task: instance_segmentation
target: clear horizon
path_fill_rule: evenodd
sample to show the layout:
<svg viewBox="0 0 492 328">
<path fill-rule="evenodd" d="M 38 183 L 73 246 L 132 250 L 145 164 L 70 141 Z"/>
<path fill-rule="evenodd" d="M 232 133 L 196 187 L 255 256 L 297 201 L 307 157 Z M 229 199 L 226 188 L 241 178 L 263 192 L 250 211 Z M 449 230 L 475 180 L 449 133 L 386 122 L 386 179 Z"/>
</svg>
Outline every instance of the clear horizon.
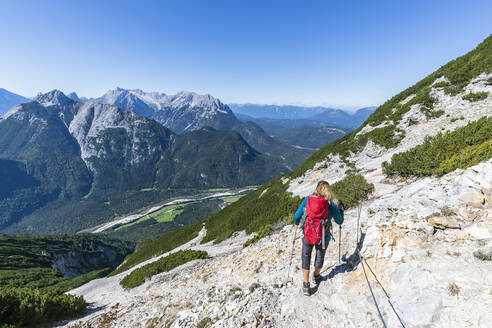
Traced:
<svg viewBox="0 0 492 328">
<path fill-rule="evenodd" d="M 259 104 L 334 107 L 348 110 L 379 105 L 448 62 L 472 50 L 492 32 L 492 23 L 488 14 L 492 11 L 492 3 L 483 1 L 415 1 L 410 3 L 396 2 L 354 2 L 350 4 L 331 2 L 311 2 L 300 6 L 294 1 L 256 1 L 240 2 L 218 1 L 203 2 L 197 1 L 163 2 L 159 1 L 79 2 L 51 1 L 47 3 L 23 1 L 4 1 L 0 14 L 0 43 L 5 50 L 0 53 L 0 87 L 26 97 L 56 89 L 68 93 L 74 91 L 80 96 L 97 97 L 118 86 L 127 89 L 139 88 L 147 92 L 156 91 L 171 94 L 184 90 L 210 94 L 226 103 L 250 103 Z"/>
</svg>

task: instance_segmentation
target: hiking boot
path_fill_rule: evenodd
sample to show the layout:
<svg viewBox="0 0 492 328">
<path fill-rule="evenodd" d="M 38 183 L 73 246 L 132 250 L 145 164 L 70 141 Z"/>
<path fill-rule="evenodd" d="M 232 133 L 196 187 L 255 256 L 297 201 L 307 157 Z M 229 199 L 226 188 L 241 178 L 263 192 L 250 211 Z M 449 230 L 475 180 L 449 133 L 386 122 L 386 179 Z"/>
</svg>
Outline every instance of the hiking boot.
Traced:
<svg viewBox="0 0 492 328">
<path fill-rule="evenodd" d="M 318 285 L 320 284 L 322 280 L 322 276 L 320 275 L 314 275 L 313 273 L 314 280 L 317 286 Z"/>
<path fill-rule="evenodd" d="M 303 283 L 303 294 L 306 296 L 310 296 L 311 293 L 309 281 L 308 283 L 304 282 Z"/>
</svg>

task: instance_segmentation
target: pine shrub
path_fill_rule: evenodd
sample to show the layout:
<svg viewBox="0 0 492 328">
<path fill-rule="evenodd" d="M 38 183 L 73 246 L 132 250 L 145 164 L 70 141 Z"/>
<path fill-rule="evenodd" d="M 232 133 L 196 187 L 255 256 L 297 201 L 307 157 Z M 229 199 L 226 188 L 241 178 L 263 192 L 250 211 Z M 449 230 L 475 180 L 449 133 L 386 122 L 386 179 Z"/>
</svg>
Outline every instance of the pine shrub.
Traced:
<svg viewBox="0 0 492 328">
<path fill-rule="evenodd" d="M 126 288 L 134 288 L 144 283 L 146 279 L 163 272 L 167 272 L 185 263 L 198 259 L 204 259 L 208 257 L 208 253 L 204 251 L 187 250 L 183 251 L 179 251 L 171 254 L 156 261 L 143 266 L 133 271 L 122 279 L 119 284 Z"/>
</svg>

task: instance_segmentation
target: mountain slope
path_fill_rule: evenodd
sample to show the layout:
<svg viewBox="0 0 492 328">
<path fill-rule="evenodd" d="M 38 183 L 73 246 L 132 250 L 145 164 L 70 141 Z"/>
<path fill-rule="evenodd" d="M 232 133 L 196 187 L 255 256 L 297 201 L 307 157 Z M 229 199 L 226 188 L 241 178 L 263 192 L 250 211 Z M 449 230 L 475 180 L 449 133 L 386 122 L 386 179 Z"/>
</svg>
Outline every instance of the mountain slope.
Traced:
<svg viewBox="0 0 492 328">
<path fill-rule="evenodd" d="M 15 107 L 0 120 L 0 175 L 19 177 L 19 183 L 14 183 L 10 180 L 0 186 L 1 199 L 0 230 L 11 232 L 74 232 L 170 196 L 177 190 L 185 188 L 207 188 L 258 184 L 286 170 L 266 155 L 260 154 L 250 147 L 237 133 L 204 129 L 191 134 L 177 135 L 155 121 L 117 107 L 91 102 L 81 103 L 71 100 L 58 90 L 37 97 L 36 101 Z M 151 188 L 144 196 L 140 190 Z"/>
<path fill-rule="evenodd" d="M 400 326 L 400 321 L 407 327 L 445 327 L 462 326 L 485 327 L 491 321 L 490 273 L 492 261 L 492 158 L 464 170 L 458 168 L 442 176 L 400 178 L 384 176 L 381 163 L 424 142 L 426 136 L 433 136 L 442 131 L 453 131 L 462 126 L 472 126 L 474 121 L 492 116 L 492 36 L 471 52 L 446 65 L 425 79 L 380 107 L 359 130 L 321 149 L 294 173 L 276 178 L 203 222 L 205 226 L 188 227 L 196 237 L 178 249 L 206 250 L 213 258 L 189 263 L 171 272 L 158 275 L 132 291 L 124 290 L 118 282 L 130 271 L 83 286 L 71 293 L 83 296 L 101 310 L 82 319 L 78 324 L 95 325 L 112 311 L 111 327 L 142 325 L 170 325 L 177 327 L 200 325 L 230 326 L 317 327 L 336 326 L 342 322 L 348 326 L 373 327 L 381 325 L 380 315 L 388 327 Z M 301 293 L 300 251 L 301 245 L 300 233 L 293 226 L 282 227 L 280 220 L 291 222 L 293 213 L 303 198 L 311 193 L 319 180 L 328 180 L 335 190 L 335 182 L 342 182 L 356 171 L 374 186 L 373 191 L 361 204 L 361 213 L 352 207 L 346 211 L 341 238 L 341 264 L 338 260 L 339 253 L 335 243 L 329 244 L 320 286 L 313 287 L 314 295 L 305 298 Z M 248 237 L 245 233 L 257 233 L 256 244 L 241 248 Z M 147 322 L 141 321 L 143 311 L 149 314 Z M 163 240 L 179 235 L 179 231 L 172 235 L 162 236 Z M 342 187 L 358 191 L 350 183 Z M 485 139 L 492 140 L 492 135 L 480 135 Z M 381 313 L 376 311 L 373 296 Z M 162 299 L 166 299 L 166 307 L 162 308 Z"/>
<path fill-rule="evenodd" d="M 2 88 L 0 88 L 0 117 L 1 117 L 11 108 L 19 104 L 24 103 L 30 102 L 31 100 L 22 96 L 16 94 Z"/>
</svg>

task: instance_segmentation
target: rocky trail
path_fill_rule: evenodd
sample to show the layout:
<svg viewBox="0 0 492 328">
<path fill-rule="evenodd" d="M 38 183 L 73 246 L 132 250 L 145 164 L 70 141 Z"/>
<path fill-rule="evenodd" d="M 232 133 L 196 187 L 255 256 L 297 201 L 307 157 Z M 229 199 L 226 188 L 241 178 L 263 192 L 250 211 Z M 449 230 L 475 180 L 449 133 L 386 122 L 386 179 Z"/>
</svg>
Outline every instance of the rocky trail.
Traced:
<svg viewBox="0 0 492 328">
<path fill-rule="evenodd" d="M 311 297 L 304 297 L 301 292 L 300 253 L 301 242 L 298 228 L 290 225 L 246 248 L 241 247 L 247 236 L 242 234 L 215 246 L 211 244 L 198 245 L 205 232 L 181 248 L 208 250 L 212 259 L 194 261 L 167 273 L 157 275 L 143 285 L 127 292 L 117 282 L 127 273 L 94 281 L 71 292 L 85 297 L 92 304 L 93 312 L 84 318 L 68 323 L 67 327 L 152 327 L 196 327 L 200 322 L 215 327 L 326 327 L 335 325 L 345 327 L 382 327 L 365 279 L 361 264 L 354 255 L 356 249 L 357 209 L 346 211 L 346 220 L 342 232 L 342 264 L 338 264 L 338 241 L 330 244 L 322 274 L 324 279 Z M 481 199 L 467 197 L 453 198 L 441 193 L 454 193 L 453 187 L 467 190 L 460 183 L 472 183 L 481 190 L 492 190 L 492 160 L 466 170 L 453 172 L 440 179 L 427 178 L 404 185 L 392 194 L 370 199 L 363 204 L 361 219 L 361 253 L 390 296 L 391 301 L 406 327 L 487 327 L 492 318 L 490 311 L 492 304 L 492 263 L 473 256 L 476 251 L 492 256 L 491 229 L 492 212 L 490 198 Z M 401 326 L 382 289 L 365 266 L 372 288 L 388 328 Z M 424 220 L 417 219 L 420 211 L 431 212 L 445 206 L 452 208 L 452 213 L 441 213 Z M 295 233 L 297 237 L 292 254 L 292 241 Z M 434 208 L 426 202 L 436 202 Z M 101 281 L 106 287 L 103 291 Z"/>
</svg>

